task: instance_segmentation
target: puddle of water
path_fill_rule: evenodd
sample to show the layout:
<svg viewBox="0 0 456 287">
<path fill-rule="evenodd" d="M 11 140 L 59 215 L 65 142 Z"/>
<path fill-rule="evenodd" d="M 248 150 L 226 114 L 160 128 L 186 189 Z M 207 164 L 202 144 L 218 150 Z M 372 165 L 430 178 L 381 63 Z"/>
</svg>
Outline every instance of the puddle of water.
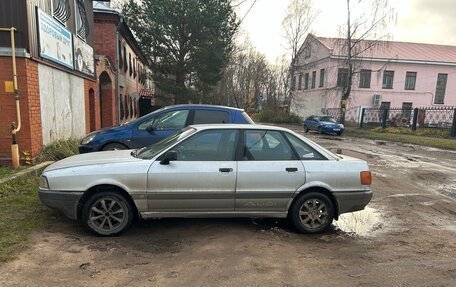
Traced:
<svg viewBox="0 0 456 287">
<path fill-rule="evenodd" d="M 383 224 L 380 221 L 380 217 L 378 213 L 375 209 L 367 207 L 364 210 L 356 212 L 343 214 L 339 216 L 339 220 L 332 222 L 334 226 L 344 232 L 350 233 L 355 235 L 364 236 L 371 236 L 373 232 L 382 228 L 383 228 Z"/>
</svg>

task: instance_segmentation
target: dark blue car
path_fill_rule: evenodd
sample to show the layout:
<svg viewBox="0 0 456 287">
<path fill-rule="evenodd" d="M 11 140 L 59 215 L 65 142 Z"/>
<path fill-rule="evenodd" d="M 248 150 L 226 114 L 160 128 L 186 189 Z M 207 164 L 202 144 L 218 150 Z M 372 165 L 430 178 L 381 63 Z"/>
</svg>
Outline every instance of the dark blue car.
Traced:
<svg viewBox="0 0 456 287">
<path fill-rule="evenodd" d="M 205 105 L 176 105 L 163 108 L 155 111 L 133 121 L 120 126 L 116 126 L 95 131 L 87 135 L 81 142 L 79 149 L 79 153 L 120 149 L 132 149 L 139 148 L 151 145 L 189 125 L 197 124 L 226 123 L 252 124 L 254 123 L 248 115 L 241 109 L 221 106 Z"/>
<path fill-rule="evenodd" d="M 303 123 L 304 131 L 306 133 L 310 130 L 314 130 L 319 132 L 320 134 L 327 133 L 334 133 L 340 136 L 344 131 L 344 125 L 339 123 L 333 118 L 330 116 L 325 115 L 315 116 L 316 115 L 312 115 L 305 119 Z"/>
</svg>

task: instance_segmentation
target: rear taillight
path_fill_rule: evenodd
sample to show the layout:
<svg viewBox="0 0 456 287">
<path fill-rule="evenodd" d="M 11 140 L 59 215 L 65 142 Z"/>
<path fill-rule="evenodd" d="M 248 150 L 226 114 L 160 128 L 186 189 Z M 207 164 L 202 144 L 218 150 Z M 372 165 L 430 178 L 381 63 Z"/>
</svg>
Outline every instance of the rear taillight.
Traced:
<svg viewBox="0 0 456 287">
<path fill-rule="evenodd" d="M 370 171 L 361 171 L 360 174 L 360 180 L 362 185 L 371 185 L 372 181 L 372 176 Z"/>
</svg>

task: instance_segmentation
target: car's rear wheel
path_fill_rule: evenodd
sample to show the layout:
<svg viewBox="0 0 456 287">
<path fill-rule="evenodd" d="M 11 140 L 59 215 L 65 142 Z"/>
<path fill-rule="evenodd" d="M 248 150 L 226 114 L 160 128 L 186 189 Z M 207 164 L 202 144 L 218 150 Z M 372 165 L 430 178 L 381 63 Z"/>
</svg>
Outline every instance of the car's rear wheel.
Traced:
<svg viewBox="0 0 456 287">
<path fill-rule="evenodd" d="M 321 126 L 319 127 L 318 128 L 318 132 L 319 134 L 323 134 L 323 130 Z"/>
<path fill-rule="evenodd" d="M 334 208 L 332 203 L 326 195 L 316 192 L 310 192 L 299 197 L 292 206 L 290 212 L 292 222 L 297 230 L 303 233 L 319 233 L 328 229 L 332 222 L 334 217 Z"/>
<path fill-rule="evenodd" d="M 128 149 L 128 147 L 120 143 L 110 143 L 104 146 L 103 145 L 102 151 L 119 150 L 123 150 Z"/>
<path fill-rule="evenodd" d="M 85 203 L 82 210 L 82 221 L 85 227 L 95 234 L 103 236 L 112 236 L 117 235 L 129 228 L 133 221 L 133 208 L 127 199 L 119 193 L 107 191 L 108 192 L 101 192 L 93 194 Z"/>
<path fill-rule="evenodd" d="M 305 125 L 304 126 L 304 132 L 307 133 L 309 132 L 309 128 Z"/>
</svg>

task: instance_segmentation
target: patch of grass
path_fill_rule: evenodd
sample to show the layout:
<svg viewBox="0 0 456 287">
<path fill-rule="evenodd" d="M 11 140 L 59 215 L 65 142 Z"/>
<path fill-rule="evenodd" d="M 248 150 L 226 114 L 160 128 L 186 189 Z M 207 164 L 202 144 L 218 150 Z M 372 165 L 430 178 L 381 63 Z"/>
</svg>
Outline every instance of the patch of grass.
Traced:
<svg viewBox="0 0 456 287">
<path fill-rule="evenodd" d="M 0 185 L 0 262 L 4 262 L 13 259 L 16 253 L 27 246 L 27 239 L 29 234 L 34 231 L 44 227 L 46 224 L 46 218 L 43 212 L 44 208 L 40 202 L 37 193 L 39 182 L 39 177 L 35 176 L 29 177 L 20 177 L 16 179 Z"/>
<path fill-rule="evenodd" d="M 36 158 L 38 162 L 51 161 L 55 161 L 78 154 L 78 147 L 80 140 L 78 139 L 68 139 L 66 140 L 60 140 L 46 146 L 44 148 L 40 155 Z"/>
<path fill-rule="evenodd" d="M 347 127 L 345 134 L 349 136 L 379 140 L 383 140 L 397 142 L 415 144 L 419 145 L 432 147 L 445 149 L 456 150 L 456 139 L 420 136 L 411 134 L 407 134 L 382 132 L 375 130 L 370 130 L 354 128 Z"/>
<path fill-rule="evenodd" d="M 6 177 L 14 173 L 14 170 L 10 167 L 2 165 L 0 165 L 0 178 Z"/>
<path fill-rule="evenodd" d="M 414 131 L 410 128 L 405 128 L 389 127 L 384 129 L 381 127 L 377 127 L 372 129 L 372 131 L 383 133 L 403 134 L 419 136 L 433 137 L 444 138 L 450 138 L 450 131 L 446 129 L 432 128 L 421 128 Z"/>
<path fill-rule="evenodd" d="M 283 124 L 299 124 L 303 121 L 302 120 L 299 116 L 293 114 L 289 114 L 281 112 L 269 110 L 263 110 L 259 113 L 253 115 L 255 121 L 261 122 L 265 122 Z"/>
</svg>

